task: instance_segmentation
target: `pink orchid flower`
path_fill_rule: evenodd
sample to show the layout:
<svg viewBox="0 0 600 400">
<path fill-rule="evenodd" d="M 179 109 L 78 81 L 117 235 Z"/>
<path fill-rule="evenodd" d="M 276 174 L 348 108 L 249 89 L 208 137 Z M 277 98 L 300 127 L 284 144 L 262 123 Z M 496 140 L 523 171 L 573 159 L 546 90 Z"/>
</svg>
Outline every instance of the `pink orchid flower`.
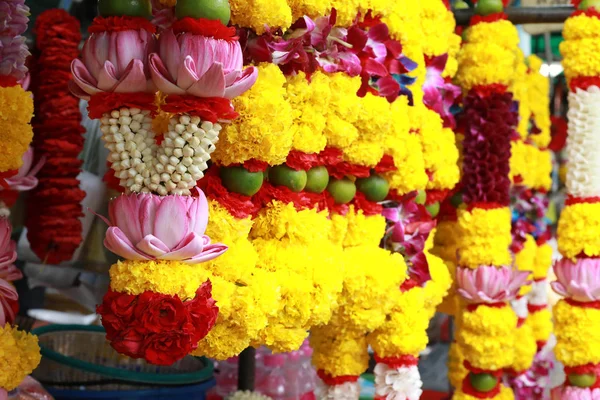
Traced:
<svg viewBox="0 0 600 400">
<path fill-rule="evenodd" d="M 583 258 L 572 261 L 566 257 L 554 264 L 554 271 L 558 280 L 551 283 L 553 290 L 560 295 L 578 301 L 585 302 L 600 301 L 600 260 L 596 259 Z"/>
<path fill-rule="evenodd" d="M 450 127 L 455 128 L 455 119 L 450 109 L 461 92 L 459 87 L 445 81 L 442 75 L 448 59 L 448 53 L 434 58 L 428 63 L 425 83 L 423 85 L 424 96 L 423 101 L 427 107 L 437 113 L 447 122 Z"/>
<path fill-rule="evenodd" d="M 70 85 L 71 90 L 76 96 L 86 99 L 93 95 L 103 92 L 128 93 L 153 92 L 154 88 L 150 78 L 147 63 L 148 56 L 155 48 L 155 37 L 144 29 L 115 32 L 94 33 L 86 42 L 82 52 L 82 60 L 77 59 L 73 61 L 71 68 L 73 76 L 73 80 Z"/>
<path fill-rule="evenodd" d="M 110 202 L 109 209 L 110 221 L 106 220 L 110 227 L 107 232 L 104 243 L 107 248 L 114 253 L 128 260 L 168 260 L 181 261 L 188 264 L 197 264 L 211 260 L 221 255 L 227 250 L 227 246 L 222 244 L 211 244 L 210 238 L 204 234 L 208 223 L 208 204 L 204 193 L 199 190 L 199 197 L 185 196 L 169 196 L 163 197 L 150 194 L 135 194 L 123 195 Z"/>
<path fill-rule="evenodd" d="M 244 93 L 252 87 L 258 76 L 258 70 L 254 67 L 243 68 L 243 55 L 239 42 L 210 38 L 189 33 L 185 33 L 177 35 L 171 30 L 167 30 L 160 35 L 159 44 L 159 53 L 152 53 L 149 59 L 151 75 L 155 85 L 162 93 L 177 95 L 191 95 L 199 97 L 218 97 L 232 99 Z"/>
<path fill-rule="evenodd" d="M 23 155 L 23 163 L 17 174 L 5 179 L 5 181 L 9 187 L 8 190 L 19 191 L 27 191 L 31 190 L 37 186 L 38 180 L 35 176 L 43 166 L 45 159 L 40 160 L 35 166 L 33 166 L 34 156 L 33 148 L 30 147 Z"/>
<path fill-rule="evenodd" d="M 18 311 L 18 295 L 16 289 L 10 283 L 3 279 L 0 279 L 0 327 L 4 327 L 6 323 L 11 324 L 15 321 L 16 314 Z"/>
<path fill-rule="evenodd" d="M 507 266 L 498 268 L 493 266 L 481 266 L 476 269 L 464 268 L 457 268 L 456 275 L 459 293 L 470 303 L 495 303 L 508 301 L 514 299 L 517 295 L 521 286 L 528 282 L 529 271 L 519 271 Z"/>
<path fill-rule="evenodd" d="M 9 221 L 5 218 L 0 218 L 0 279 L 12 282 L 22 278 L 22 273 L 15 267 L 14 263 L 17 259 L 16 244 L 15 242 L 11 240 L 12 228 Z"/>
</svg>

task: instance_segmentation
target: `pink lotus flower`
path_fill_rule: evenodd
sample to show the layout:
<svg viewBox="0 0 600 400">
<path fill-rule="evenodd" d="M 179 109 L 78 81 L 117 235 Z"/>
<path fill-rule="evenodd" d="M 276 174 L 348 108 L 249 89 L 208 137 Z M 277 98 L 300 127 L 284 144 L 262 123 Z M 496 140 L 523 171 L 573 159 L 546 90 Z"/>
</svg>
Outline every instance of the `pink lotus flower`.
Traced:
<svg viewBox="0 0 600 400">
<path fill-rule="evenodd" d="M 9 190 L 18 191 L 27 191 L 31 190 L 37 186 L 38 180 L 35 176 L 42 167 L 44 163 L 44 159 L 41 160 L 33 167 L 34 155 L 33 148 L 30 147 L 23 155 L 23 163 L 17 174 L 5 179 Z"/>
<path fill-rule="evenodd" d="M 553 400 L 600 400 L 600 389 L 581 388 L 570 386 L 566 386 L 564 387 L 558 387 L 552 390 L 551 395 Z"/>
<path fill-rule="evenodd" d="M 159 44 L 159 54 L 154 53 L 150 55 L 149 61 L 152 78 L 157 88 L 165 94 L 183 95 L 187 94 L 199 97 L 222 97 L 232 99 L 242 94 L 253 86 L 258 76 L 258 70 L 254 67 L 243 68 L 243 55 L 239 42 L 210 38 L 189 33 L 184 33 L 176 36 L 172 30 L 167 30 L 160 35 Z"/>
<path fill-rule="evenodd" d="M 153 92 L 154 88 L 149 76 L 147 61 L 148 54 L 154 51 L 155 41 L 153 34 L 141 29 L 116 32 L 95 33 L 86 41 L 82 53 L 82 60 L 77 59 L 73 61 L 71 68 L 73 76 L 73 82 L 70 86 L 71 90 L 76 96 L 86 99 L 101 92 L 129 93 L 148 92 Z"/>
<path fill-rule="evenodd" d="M 16 314 L 18 311 L 18 295 L 15 288 L 9 283 L 5 279 L 0 279 L 0 327 L 4 327 L 6 323 L 12 324 L 14 322 Z"/>
<path fill-rule="evenodd" d="M 205 195 L 200 190 L 199 197 L 185 196 L 170 196 L 162 197 L 150 194 L 137 194 L 123 195 L 115 199 L 110 203 L 109 210 L 110 222 L 106 221 L 110 226 L 106 234 L 104 244 L 112 252 L 129 260 L 173 260 L 180 261 L 190 264 L 197 264 L 211 260 L 221 255 L 227 250 L 227 246 L 220 244 L 211 244 L 210 238 L 204 235 L 208 221 L 208 205 Z"/>
<path fill-rule="evenodd" d="M 529 271 L 519 271 L 507 266 L 497 268 L 493 266 L 481 266 L 476 269 L 464 268 L 457 268 L 456 275 L 459 293 L 470 303 L 496 303 L 508 301 L 516 297 L 521 286 L 528 283 Z"/>
<path fill-rule="evenodd" d="M 12 282 L 22 278 L 22 273 L 15 267 L 14 263 L 17 259 L 16 244 L 15 242 L 11 240 L 12 228 L 9 221 L 5 218 L 0 218 L 0 279 Z"/>
<path fill-rule="evenodd" d="M 586 302 L 596 301 L 600 300 L 600 260 L 585 258 L 578 259 L 574 262 L 564 257 L 554 265 L 554 271 L 558 280 L 551 283 L 553 290 L 560 295 L 577 301 Z"/>
</svg>

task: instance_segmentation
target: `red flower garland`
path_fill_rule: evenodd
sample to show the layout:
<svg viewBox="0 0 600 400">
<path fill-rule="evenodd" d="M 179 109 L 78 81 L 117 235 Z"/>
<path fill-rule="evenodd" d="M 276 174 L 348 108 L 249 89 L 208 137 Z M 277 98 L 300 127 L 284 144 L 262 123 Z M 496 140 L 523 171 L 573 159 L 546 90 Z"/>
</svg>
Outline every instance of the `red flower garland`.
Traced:
<svg viewBox="0 0 600 400">
<path fill-rule="evenodd" d="M 201 18 L 196 19 L 189 17 L 185 17 L 178 20 L 173 24 L 172 29 L 175 34 L 184 33 L 188 33 L 232 42 L 240 40 L 236 33 L 236 29 L 233 27 L 228 27 L 218 20 L 212 20 Z"/>
<path fill-rule="evenodd" d="M 104 297 L 102 304 L 97 307 L 97 313 L 102 316 L 102 323 L 106 331 L 106 336 L 115 350 L 134 359 L 142 358 L 154 365 L 171 365 L 189 354 L 198 347 L 198 342 L 206 336 L 215 324 L 219 310 L 212 296 L 212 284 L 208 280 L 197 290 L 195 299 L 184 302 L 177 296 L 171 296 L 148 291 L 137 296 L 114 292 L 110 289 Z"/>
<path fill-rule="evenodd" d="M 138 30 L 142 29 L 152 34 L 156 33 L 156 26 L 154 25 L 148 20 L 142 17 L 121 16 L 103 17 L 97 16 L 99 17 L 94 18 L 92 25 L 87 29 L 90 34 L 96 33 L 111 32 L 118 32 L 132 30 Z"/>
<path fill-rule="evenodd" d="M 79 187 L 78 177 L 82 163 L 78 158 L 83 148 L 83 131 L 79 106 L 79 100 L 70 93 L 69 88 L 71 60 L 78 57 L 81 38 L 79 21 L 63 10 L 50 10 L 41 14 L 36 21 L 35 30 L 37 38 L 36 46 L 39 52 L 32 74 L 35 99 L 35 116 L 33 123 L 35 133 L 33 143 L 36 157 L 46 157 L 46 162 L 38 174 L 39 184 L 29 195 L 26 225 L 28 229 L 28 239 L 35 254 L 43 261 L 52 264 L 70 260 L 82 241 L 81 233 L 82 227 L 80 219 L 82 212 L 81 202 L 85 197 L 85 193 Z"/>
</svg>

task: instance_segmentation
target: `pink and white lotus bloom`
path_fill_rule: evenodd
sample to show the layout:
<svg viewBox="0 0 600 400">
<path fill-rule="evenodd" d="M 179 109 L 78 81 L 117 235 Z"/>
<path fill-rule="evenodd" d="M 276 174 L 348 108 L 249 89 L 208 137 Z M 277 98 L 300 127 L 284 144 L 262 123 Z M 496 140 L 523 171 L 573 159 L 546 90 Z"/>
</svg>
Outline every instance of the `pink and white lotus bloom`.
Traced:
<svg viewBox="0 0 600 400">
<path fill-rule="evenodd" d="M 5 218 L 0 218 L 0 279 L 12 282 L 22 278 L 22 273 L 18 270 L 14 264 L 17 258 L 16 243 L 11 240 L 12 228 L 9 221 Z"/>
<path fill-rule="evenodd" d="M 477 304 L 482 303 L 494 303 L 505 302 L 514 299 L 517 295 L 521 286 L 528 283 L 529 271 L 519 271 L 510 267 L 504 266 L 499 268 L 492 266 L 481 266 L 476 269 L 464 268 L 457 268 L 456 275 L 459 293 L 469 302 Z"/>
<path fill-rule="evenodd" d="M 144 29 L 115 32 L 94 33 L 86 42 L 82 51 L 82 60 L 77 59 L 73 61 L 71 67 L 73 78 L 70 88 L 73 93 L 80 98 L 89 99 L 90 96 L 103 92 L 128 93 L 154 92 L 154 87 L 150 78 L 147 62 L 148 56 L 155 49 L 155 37 Z"/>
<path fill-rule="evenodd" d="M 254 67 L 243 68 L 243 55 L 239 42 L 210 38 L 190 33 L 185 33 L 177 35 L 171 30 L 166 30 L 159 37 L 159 53 L 151 54 L 149 60 L 151 76 L 157 88 L 164 93 L 174 95 L 191 95 L 204 98 L 209 97 L 216 97 L 232 99 L 244 93 L 252 87 L 258 76 L 258 70 Z"/>
<path fill-rule="evenodd" d="M 552 390 L 551 395 L 552 400 L 600 400 L 600 389 L 581 388 L 570 386 L 566 386 L 564 387 L 558 387 Z"/>
<path fill-rule="evenodd" d="M 573 261 L 564 257 L 554 265 L 554 271 L 558 280 L 551 283 L 553 289 L 558 295 L 582 302 L 590 302 L 600 300 L 600 259 L 595 259 L 583 258 Z"/>
<path fill-rule="evenodd" d="M 30 147 L 23 155 L 23 163 L 17 174 L 5 179 L 9 190 L 18 191 L 27 191 L 31 190 L 37 186 L 38 182 L 36 175 L 44 164 L 44 159 L 40 160 L 35 166 L 33 165 L 34 157 L 34 153 L 33 148 Z"/>
<path fill-rule="evenodd" d="M 104 243 L 107 249 L 128 260 L 171 260 L 184 262 L 188 264 L 197 264 L 211 260 L 221 255 L 227 250 L 227 246 L 222 244 L 211 244 L 210 238 L 204 234 L 208 223 L 208 204 L 204 193 L 199 191 L 199 197 L 185 196 L 169 196 L 163 197 L 150 194 L 135 194 L 123 195 L 110 202 L 109 209 L 110 221 L 106 221 L 110 226 L 106 234 Z"/>
</svg>

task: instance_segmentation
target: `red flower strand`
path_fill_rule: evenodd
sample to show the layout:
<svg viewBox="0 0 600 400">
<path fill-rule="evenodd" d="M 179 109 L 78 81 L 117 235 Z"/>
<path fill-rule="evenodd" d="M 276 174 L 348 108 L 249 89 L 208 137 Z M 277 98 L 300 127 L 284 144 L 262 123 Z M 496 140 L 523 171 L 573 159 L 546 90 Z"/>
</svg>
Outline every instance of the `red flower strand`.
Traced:
<svg viewBox="0 0 600 400">
<path fill-rule="evenodd" d="M 90 34 L 96 33 L 111 32 L 118 32 L 132 30 L 138 30 L 142 29 L 152 34 L 156 33 L 156 26 L 154 25 L 148 20 L 142 17 L 121 16 L 103 17 L 97 16 L 99 17 L 94 18 L 92 25 L 87 29 Z"/>
<path fill-rule="evenodd" d="M 81 125 L 81 115 L 79 109 L 79 100 L 70 93 L 69 88 L 71 60 L 79 56 L 78 46 L 81 40 L 80 25 L 78 21 L 63 10 L 50 10 L 41 14 L 36 21 L 35 30 L 37 39 L 36 46 L 39 53 L 32 72 L 32 86 L 35 97 L 35 117 L 33 121 L 34 135 L 33 146 L 37 157 L 46 157 L 46 162 L 38 174 L 39 184 L 28 196 L 26 225 L 28 229 L 28 239 L 35 254 L 44 262 L 54 264 L 70 260 L 82 241 L 81 233 L 82 227 L 80 219 L 82 212 L 81 202 L 85 197 L 85 193 L 79 187 L 78 177 L 82 163 L 78 158 L 83 148 L 83 135 L 84 129 Z"/>
<path fill-rule="evenodd" d="M 109 290 L 104 297 L 102 304 L 97 307 L 97 313 L 101 316 L 107 339 L 111 342 L 111 346 L 120 353 L 135 359 L 142 358 L 153 365 L 171 365 L 188 355 L 197 348 L 199 342 L 208 334 L 215 324 L 219 310 L 212 296 L 212 282 L 206 281 L 197 291 L 193 300 L 183 302 L 178 296 L 171 296 L 147 291 L 137 296 L 120 293 Z"/>
</svg>

